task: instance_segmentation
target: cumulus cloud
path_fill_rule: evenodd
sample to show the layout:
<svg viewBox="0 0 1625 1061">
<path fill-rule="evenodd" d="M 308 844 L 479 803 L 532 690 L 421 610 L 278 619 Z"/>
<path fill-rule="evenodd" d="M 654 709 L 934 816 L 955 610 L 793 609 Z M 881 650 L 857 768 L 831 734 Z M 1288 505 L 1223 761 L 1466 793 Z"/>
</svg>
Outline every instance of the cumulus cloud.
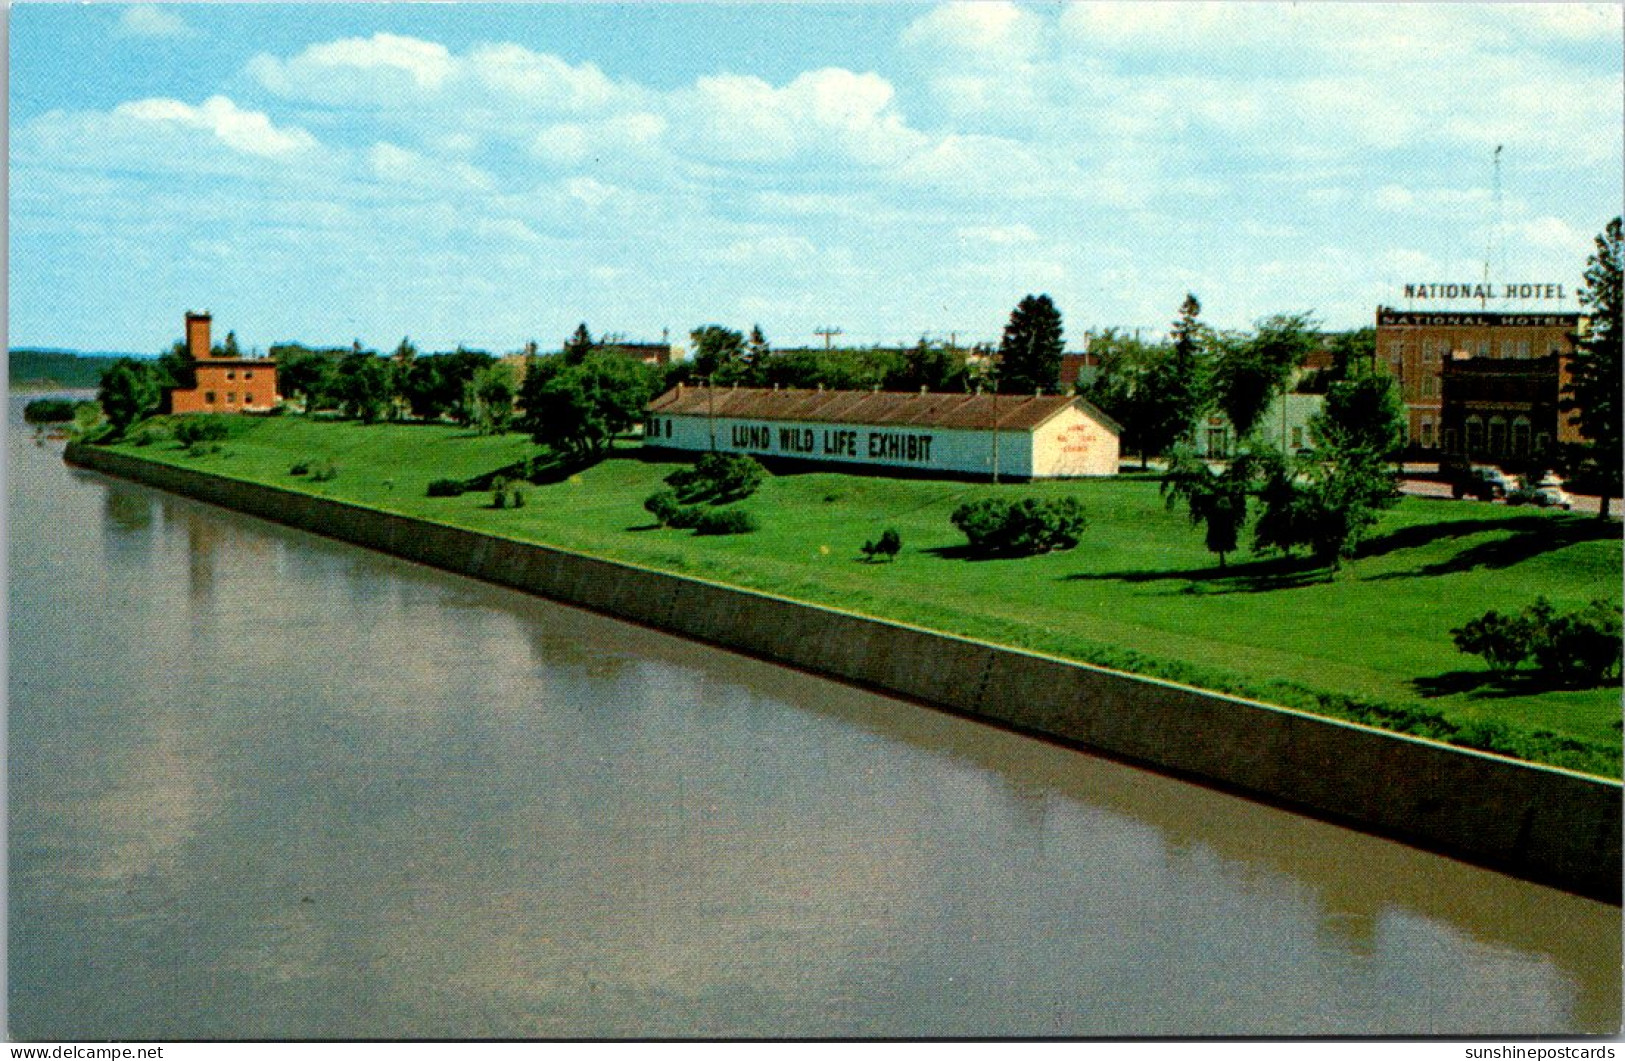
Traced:
<svg viewBox="0 0 1625 1061">
<path fill-rule="evenodd" d="M 114 115 L 138 122 L 205 131 L 234 151 L 262 157 L 286 156 L 313 147 L 316 142 L 310 134 L 297 127 L 278 128 L 264 112 L 243 110 L 225 96 L 213 96 L 197 107 L 175 99 L 157 98 L 134 101 L 116 106 Z"/>
<path fill-rule="evenodd" d="M 876 166 L 894 163 L 924 144 L 927 137 L 909 127 L 893 105 L 896 93 L 890 82 L 876 74 L 828 67 L 802 74 L 780 89 L 757 77 L 727 74 L 700 78 L 676 100 L 674 107 L 688 146 L 709 157 L 742 162 L 781 162 L 812 151 L 827 154 L 832 147 L 849 160 Z"/>
<path fill-rule="evenodd" d="M 252 58 L 247 71 L 269 90 L 287 97 L 325 102 L 364 101 L 389 102 L 404 93 L 415 96 L 440 90 L 453 73 L 456 65 L 447 48 L 437 43 L 380 32 L 369 38 L 349 38 L 313 45 L 286 61 L 263 53 Z"/>
<path fill-rule="evenodd" d="M 1045 27 L 1040 18 L 1005 0 L 956 0 L 934 10 L 911 23 L 903 33 L 903 43 L 924 52 L 947 51 L 955 61 L 968 61 L 1000 66 L 1032 58 L 1040 49 Z"/>
<path fill-rule="evenodd" d="M 118 20 L 116 33 L 120 36 L 154 38 L 178 38 L 192 36 L 195 31 L 172 9 L 150 4 L 138 4 L 125 9 Z"/>
<path fill-rule="evenodd" d="M 470 164 L 431 158 L 420 153 L 388 142 L 379 142 L 367 152 L 367 160 L 375 177 L 386 182 L 419 188 L 447 191 L 489 191 L 496 184 L 490 174 Z"/>
</svg>

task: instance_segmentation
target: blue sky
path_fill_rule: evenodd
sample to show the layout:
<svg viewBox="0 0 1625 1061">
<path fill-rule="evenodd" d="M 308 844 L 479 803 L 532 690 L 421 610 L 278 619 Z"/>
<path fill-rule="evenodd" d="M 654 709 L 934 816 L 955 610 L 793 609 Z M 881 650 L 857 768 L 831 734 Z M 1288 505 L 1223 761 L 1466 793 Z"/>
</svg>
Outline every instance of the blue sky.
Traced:
<svg viewBox="0 0 1625 1061">
<path fill-rule="evenodd" d="M 10 11 L 10 344 L 156 352 L 180 335 L 184 310 L 207 308 L 248 347 L 286 340 L 391 347 L 405 334 L 426 349 L 556 347 L 577 323 L 643 340 L 713 322 L 763 329 L 776 344 L 809 343 L 820 324 L 843 328 L 843 342 L 903 342 L 923 334 L 992 340 L 1024 293 L 1050 292 L 1073 335 L 1107 325 L 1163 331 L 1190 289 L 1215 325 L 1238 328 L 1272 312 L 1313 311 L 1332 328 L 1368 324 L 1378 303 L 1399 304 L 1402 284 L 1481 278 L 1487 251 L 1493 280 L 1578 283 L 1595 233 L 1622 208 L 1622 10 L 1618 5 L 1161 3 L 1037 5 L 978 4 L 135 5 L 20 4 Z M 1494 203 L 1491 157 L 1503 144 L 1500 213 Z"/>
</svg>

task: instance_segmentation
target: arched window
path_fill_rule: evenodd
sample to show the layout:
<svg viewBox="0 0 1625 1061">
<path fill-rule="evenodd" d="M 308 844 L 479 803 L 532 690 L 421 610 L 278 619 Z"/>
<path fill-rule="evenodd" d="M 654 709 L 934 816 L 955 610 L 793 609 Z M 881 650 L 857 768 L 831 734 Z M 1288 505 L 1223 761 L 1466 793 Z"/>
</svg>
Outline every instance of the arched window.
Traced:
<svg viewBox="0 0 1625 1061">
<path fill-rule="evenodd" d="M 1481 417 L 1475 415 L 1467 418 L 1465 425 L 1465 449 L 1469 456 L 1482 451 L 1484 444 L 1484 425 Z"/>
<path fill-rule="evenodd" d="M 1516 455 L 1527 455 L 1530 451 L 1532 436 L 1532 425 L 1528 418 L 1523 416 L 1517 416 L 1512 423 L 1512 452 Z"/>
<path fill-rule="evenodd" d="M 1501 455 L 1507 452 L 1507 423 L 1504 417 L 1498 416 L 1490 417 L 1488 432 L 1488 451 L 1495 455 Z"/>
</svg>

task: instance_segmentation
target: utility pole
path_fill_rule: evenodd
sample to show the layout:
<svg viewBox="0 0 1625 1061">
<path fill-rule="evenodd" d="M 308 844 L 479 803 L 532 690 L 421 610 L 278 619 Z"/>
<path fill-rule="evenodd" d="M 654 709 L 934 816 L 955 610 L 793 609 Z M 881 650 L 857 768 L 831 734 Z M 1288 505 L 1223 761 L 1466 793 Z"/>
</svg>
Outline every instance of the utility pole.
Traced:
<svg viewBox="0 0 1625 1061">
<path fill-rule="evenodd" d="M 832 336 L 842 334 L 842 329 L 826 325 L 819 328 L 814 329 L 814 334 L 821 335 L 824 339 L 827 353 L 831 348 L 831 340 Z"/>
<path fill-rule="evenodd" d="M 1492 255 L 1501 236 L 1500 231 L 1502 222 L 1501 157 L 1504 145 L 1497 145 L 1492 156 L 1493 175 L 1492 214 L 1490 229 L 1486 241 L 1481 308 L 1487 308 L 1487 300 L 1489 291 Z M 1504 262 L 1500 262 L 1502 274 L 1505 280 L 1505 271 Z"/>
</svg>

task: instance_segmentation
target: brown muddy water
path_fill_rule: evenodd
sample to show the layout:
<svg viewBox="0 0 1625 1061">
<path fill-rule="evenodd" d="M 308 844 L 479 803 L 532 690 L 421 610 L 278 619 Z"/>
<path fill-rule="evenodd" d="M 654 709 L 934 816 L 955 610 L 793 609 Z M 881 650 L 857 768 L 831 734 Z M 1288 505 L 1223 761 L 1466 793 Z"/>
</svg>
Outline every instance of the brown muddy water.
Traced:
<svg viewBox="0 0 1625 1061">
<path fill-rule="evenodd" d="M 18 1039 L 1304 1035 L 1513 1035 L 1614 1032 L 1621 1017 L 1621 910 L 1259 804 L 753 660 L 62 466 L 59 442 L 35 446 L 12 399 L 8 445 L 9 633 L 9 1030 Z"/>
</svg>

